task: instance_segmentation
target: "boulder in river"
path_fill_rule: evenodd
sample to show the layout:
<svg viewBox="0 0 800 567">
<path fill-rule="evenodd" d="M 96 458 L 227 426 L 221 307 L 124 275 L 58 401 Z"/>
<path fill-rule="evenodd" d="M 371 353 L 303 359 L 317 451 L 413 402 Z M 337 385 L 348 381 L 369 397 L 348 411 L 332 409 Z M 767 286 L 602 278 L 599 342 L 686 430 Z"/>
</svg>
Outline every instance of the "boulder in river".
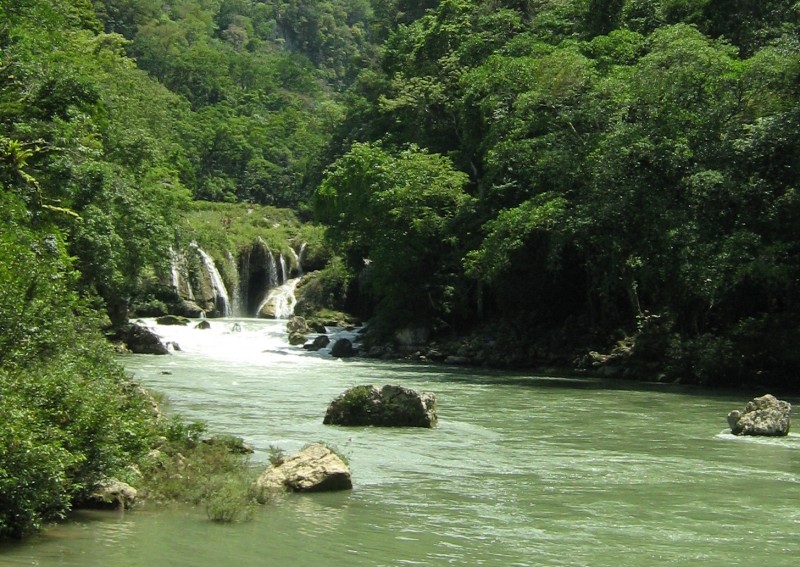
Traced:
<svg viewBox="0 0 800 567">
<path fill-rule="evenodd" d="M 292 332 L 289 336 L 289 344 L 296 346 L 305 344 L 306 340 L 305 334 L 298 332 Z"/>
<path fill-rule="evenodd" d="M 164 355 L 169 354 L 169 350 L 158 335 L 146 327 L 137 323 L 131 323 L 124 326 L 118 331 L 117 336 L 127 347 L 132 353 L 141 354 L 149 354 Z"/>
<path fill-rule="evenodd" d="M 352 489 L 351 474 L 349 468 L 342 458 L 324 444 L 317 443 L 308 446 L 296 454 L 283 460 L 280 464 L 274 465 L 269 468 L 257 479 L 256 484 L 259 489 L 266 491 L 277 491 L 288 490 L 298 492 L 329 491 Z"/>
<path fill-rule="evenodd" d="M 351 357 L 355 355 L 355 350 L 352 343 L 349 339 L 345 338 L 339 338 L 334 344 L 330 351 L 331 356 L 338 358 L 344 358 Z"/>
<path fill-rule="evenodd" d="M 176 315 L 167 315 L 160 317 L 156 318 L 156 322 L 160 325 L 175 325 L 184 326 L 188 325 L 191 321 L 187 317 Z"/>
<path fill-rule="evenodd" d="M 755 398 L 747 404 L 742 412 L 735 410 L 729 413 L 727 417 L 731 432 L 736 435 L 767 436 L 785 436 L 789 433 L 791 404 L 785 401 L 779 400 L 770 393 L 760 397 Z"/>
<path fill-rule="evenodd" d="M 308 343 L 303 346 L 304 349 L 313 351 L 317 351 L 327 347 L 330 343 L 330 338 L 326 335 L 318 335 L 312 342 Z"/>
<path fill-rule="evenodd" d="M 435 395 L 427 392 L 420 393 L 404 387 L 395 385 L 385 385 L 380 389 L 371 385 L 363 385 L 350 388 L 330 403 L 323 421 L 323 424 L 355 426 L 369 425 L 380 426 L 432 427 L 437 423 Z"/>
<path fill-rule="evenodd" d="M 207 330 L 211 328 L 211 323 L 204 319 L 197 323 L 194 328 L 196 329 L 203 330 Z"/>
<path fill-rule="evenodd" d="M 290 335 L 294 333 L 306 334 L 310 332 L 310 329 L 306 321 L 306 319 L 300 316 L 293 316 L 287 323 L 287 331 Z"/>
</svg>

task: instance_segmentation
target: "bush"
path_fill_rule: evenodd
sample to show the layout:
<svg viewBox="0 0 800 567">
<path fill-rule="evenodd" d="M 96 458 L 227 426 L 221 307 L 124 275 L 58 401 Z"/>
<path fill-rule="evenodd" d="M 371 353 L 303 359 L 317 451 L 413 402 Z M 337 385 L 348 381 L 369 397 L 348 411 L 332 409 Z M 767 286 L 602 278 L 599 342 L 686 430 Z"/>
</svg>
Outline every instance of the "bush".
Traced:
<svg viewBox="0 0 800 567">
<path fill-rule="evenodd" d="M 186 425 L 179 419 L 173 419 L 167 429 L 169 433 L 167 442 L 151 453 L 141 466 L 143 476 L 142 497 L 163 504 L 178 502 L 204 507 L 209 518 L 214 521 L 229 522 L 249 519 L 259 496 L 253 488 L 256 472 L 250 465 L 249 457 L 224 442 L 214 443 L 201 443 L 198 438 L 204 429 L 200 423 Z"/>
<path fill-rule="evenodd" d="M 336 258 L 322 270 L 309 274 L 296 290 L 297 302 L 295 309 L 295 314 L 307 317 L 324 310 L 344 311 L 348 288 L 352 278 L 343 263 Z"/>
<path fill-rule="evenodd" d="M 24 403 L 7 387 L 7 375 L 0 376 L 0 388 L 5 394 L 0 397 L 0 537 L 11 537 L 18 538 L 40 527 L 43 521 L 63 516 L 69 509 L 70 505 L 67 472 L 75 463 L 76 458 L 54 440 L 52 427 L 45 423 L 32 411 L 24 407 Z"/>
<path fill-rule="evenodd" d="M 43 522 L 63 517 L 97 481 L 116 475 L 123 476 L 127 467 L 138 459 L 160 433 L 158 419 L 147 393 L 127 380 L 121 367 L 115 362 L 111 348 L 99 332 L 99 319 L 86 301 L 71 290 L 77 278 L 57 232 L 35 232 L 27 223 L 28 217 L 8 193 L 0 192 L 0 313 L 0 538 L 20 537 L 39 528 Z"/>
</svg>

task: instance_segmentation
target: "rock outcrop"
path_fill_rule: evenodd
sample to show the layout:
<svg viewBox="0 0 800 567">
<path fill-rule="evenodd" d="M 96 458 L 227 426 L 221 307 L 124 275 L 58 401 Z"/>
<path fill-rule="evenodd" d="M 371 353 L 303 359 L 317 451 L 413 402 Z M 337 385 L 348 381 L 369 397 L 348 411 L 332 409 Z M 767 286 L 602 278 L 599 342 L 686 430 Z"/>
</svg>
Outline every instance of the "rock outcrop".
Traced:
<svg viewBox="0 0 800 567">
<path fill-rule="evenodd" d="M 145 326 L 135 323 L 131 323 L 126 325 L 117 332 L 117 336 L 127 347 L 132 353 L 139 354 L 148 354 L 165 355 L 169 353 L 167 346 L 162 342 L 161 338 Z"/>
<path fill-rule="evenodd" d="M 748 402 L 743 411 L 734 410 L 728 414 L 727 419 L 732 433 L 736 435 L 769 436 L 785 436 L 789 433 L 791 404 L 785 401 L 779 400 L 769 393 Z"/>
<path fill-rule="evenodd" d="M 103 481 L 98 482 L 83 503 L 84 507 L 93 508 L 108 509 L 129 508 L 133 505 L 137 497 L 137 493 L 136 489 L 125 483 L 114 479 L 107 479 Z"/>
<path fill-rule="evenodd" d="M 351 473 L 346 463 L 329 448 L 322 444 L 317 443 L 307 447 L 298 453 L 286 459 L 280 464 L 271 466 L 255 481 L 258 488 L 265 491 L 283 491 L 287 490 L 299 492 L 330 491 L 352 489 Z"/>
<path fill-rule="evenodd" d="M 330 403 L 323 421 L 324 424 L 355 426 L 369 425 L 378 426 L 432 427 L 437 423 L 435 395 L 431 393 L 419 393 L 404 387 L 393 385 L 386 385 L 379 389 L 371 385 L 363 385 L 351 388 L 339 396 Z"/>
</svg>

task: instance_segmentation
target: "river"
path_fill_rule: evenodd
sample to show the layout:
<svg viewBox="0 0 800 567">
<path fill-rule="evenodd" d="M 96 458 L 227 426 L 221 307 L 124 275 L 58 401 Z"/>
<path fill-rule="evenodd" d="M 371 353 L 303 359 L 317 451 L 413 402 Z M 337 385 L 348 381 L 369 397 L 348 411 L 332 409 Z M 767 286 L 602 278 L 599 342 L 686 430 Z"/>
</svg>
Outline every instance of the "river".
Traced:
<svg viewBox="0 0 800 567">
<path fill-rule="evenodd" d="M 0 548 L 0 565 L 152 567 L 163 566 L 268 566 L 533 565 L 610 567 L 659 565 L 714 566 L 748 565 L 795 566 L 800 560 L 800 434 L 779 438 L 737 438 L 727 432 L 725 415 L 760 393 L 719 393 L 669 386 L 587 379 L 574 380 L 430 365 L 332 359 L 328 354 L 307 352 L 287 345 L 283 321 L 211 319 L 211 330 L 162 326 L 157 330 L 183 349 L 168 356 L 129 355 L 121 361 L 145 385 L 166 394 L 173 408 L 189 418 L 207 420 L 211 432 L 238 434 L 257 449 L 253 460 L 266 464 L 270 445 L 292 452 L 311 442 L 326 441 L 348 457 L 355 487 L 349 492 L 290 496 L 259 509 L 251 521 L 227 526 L 210 522 L 201 509 L 83 512 L 25 542 Z M 437 394 L 439 425 L 432 429 L 346 428 L 321 425 L 328 402 L 351 385 L 394 383 Z"/>
</svg>

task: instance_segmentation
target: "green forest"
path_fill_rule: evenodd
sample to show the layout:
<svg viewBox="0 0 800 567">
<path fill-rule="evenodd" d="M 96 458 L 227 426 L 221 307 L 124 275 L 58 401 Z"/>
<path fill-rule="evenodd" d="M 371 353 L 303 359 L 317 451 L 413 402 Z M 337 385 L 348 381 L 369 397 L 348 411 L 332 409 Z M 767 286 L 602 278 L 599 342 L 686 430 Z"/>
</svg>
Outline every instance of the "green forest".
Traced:
<svg viewBox="0 0 800 567">
<path fill-rule="evenodd" d="M 283 236 L 309 242 L 329 305 L 367 320 L 371 344 L 391 344 L 401 332 L 474 361 L 500 367 L 620 370 L 625 375 L 717 387 L 756 384 L 798 390 L 800 357 L 800 4 L 793 0 L 52 0 L 0 0 L 0 537 L 23 535 L 69 510 L 93 482 L 134 462 L 164 430 L 118 365 L 105 335 L 126 322 L 148 285 L 170 271 L 170 250 L 205 235 L 207 243 L 235 240 L 224 234 L 240 211 L 266 211 Z"/>
</svg>

